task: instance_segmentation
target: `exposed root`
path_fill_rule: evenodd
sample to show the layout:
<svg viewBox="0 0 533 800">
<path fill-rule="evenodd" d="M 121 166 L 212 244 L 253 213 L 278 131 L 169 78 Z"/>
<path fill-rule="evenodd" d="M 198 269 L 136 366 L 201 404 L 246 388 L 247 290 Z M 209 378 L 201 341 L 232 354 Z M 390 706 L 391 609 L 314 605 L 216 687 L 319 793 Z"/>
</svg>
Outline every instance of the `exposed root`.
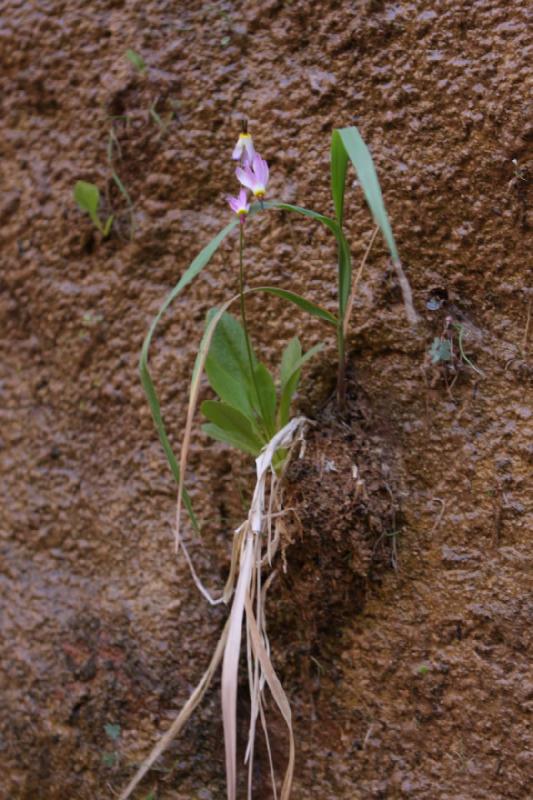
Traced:
<svg viewBox="0 0 533 800">
<path fill-rule="evenodd" d="M 273 580 L 273 572 L 263 585 L 262 568 L 272 563 L 280 545 L 283 516 L 280 480 L 271 463 L 278 448 L 291 449 L 303 432 L 307 420 L 302 417 L 292 420 L 275 435 L 256 460 L 256 485 L 247 519 L 235 532 L 231 571 L 223 597 L 231 593 L 236 582 L 230 613 L 208 668 L 176 720 L 154 748 L 118 799 L 127 800 L 157 759 L 180 732 L 205 694 L 221 661 L 222 663 L 222 707 L 226 760 L 227 800 L 236 800 L 237 782 L 237 701 L 238 671 L 241 649 L 242 621 L 246 619 L 247 655 L 251 700 L 251 710 L 248 741 L 245 759 L 248 763 L 248 798 L 252 798 L 252 775 L 255 737 L 258 717 L 261 722 L 266 738 L 275 798 L 277 791 L 265 717 L 263 694 L 267 685 L 287 725 L 289 734 L 289 756 L 279 800 L 289 800 L 293 779 L 295 748 L 290 707 L 285 693 L 272 665 L 266 626 L 265 600 L 268 587 Z M 184 548 L 195 582 L 203 589 Z"/>
</svg>

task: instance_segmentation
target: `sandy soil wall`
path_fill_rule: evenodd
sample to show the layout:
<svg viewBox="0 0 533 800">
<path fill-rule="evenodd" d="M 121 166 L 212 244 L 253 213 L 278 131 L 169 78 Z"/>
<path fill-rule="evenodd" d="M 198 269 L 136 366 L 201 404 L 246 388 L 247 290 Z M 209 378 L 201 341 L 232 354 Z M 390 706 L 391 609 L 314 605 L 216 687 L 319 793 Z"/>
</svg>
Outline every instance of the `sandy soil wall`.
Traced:
<svg viewBox="0 0 533 800">
<path fill-rule="evenodd" d="M 381 242 L 372 253 L 355 308 L 350 361 L 379 439 L 393 456 L 395 490 L 402 503 L 398 570 L 378 569 L 350 618 L 315 642 L 312 652 L 294 624 L 294 650 L 279 656 L 295 715 L 298 744 L 295 798 L 416 798 L 422 800 L 526 799 L 533 758 L 528 737 L 530 614 L 531 420 L 527 330 L 532 298 L 527 286 L 531 239 L 532 132 L 528 95 L 532 44 L 526 1 L 340 2 L 225 2 L 6 0 L 0 3 L 0 248 L 0 472 L 0 568 L 3 712 L 0 721 L 0 794 L 13 800 L 111 798 L 176 714 L 207 663 L 225 612 L 207 608 L 171 547 L 175 491 L 137 375 L 138 352 L 149 321 L 194 254 L 229 218 L 223 195 L 235 186 L 229 157 L 242 113 L 248 116 L 257 145 L 270 163 L 274 196 L 329 211 L 328 146 L 332 127 L 357 124 L 373 152 L 398 245 L 423 323 L 409 330 Z M 230 241 L 160 329 L 152 362 L 174 445 L 179 444 L 187 384 L 205 312 L 235 288 L 235 245 Z M 254 224 L 247 253 L 256 283 L 282 282 L 333 309 L 335 302 L 335 254 L 329 237 L 310 223 L 272 215 Z M 247 485 L 250 469 L 221 446 L 196 438 L 188 484 L 209 523 L 204 546 L 191 546 L 200 571 L 212 588 L 223 584 L 233 525 L 241 512 L 233 476 Z M 137 797 L 215 800 L 225 797 L 220 715 L 216 689 Z M 287 338 L 300 331 L 307 346 L 325 337 L 324 329 L 276 301 L 252 303 L 256 344 L 273 364 Z M 469 355 L 484 377 L 464 366 L 451 390 L 427 361 L 427 351 L 448 315 L 466 327 Z M 72 187 L 81 178 L 105 188 L 118 217 L 113 236 L 103 242 L 72 202 Z M 372 230 L 367 211 L 352 178 L 347 197 L 348 231 L 355 261 L 361 258 Z M 325 395 L 335 346 L 330 342 L 301 392 L 304 409 Z M 131 236 L 127 204 L 111 182 L 106 150 L 111 128 L 117 133 L 115 167 L 134 204 L 135 230 Z M 128 47 L 141 53 L 150 69 L 139 77 L 123 56 Z M 164 131 L 148 114 L 152 103 L 170 121 Z M 269 798 L 261 762 L 257 774 L 259 800 Z M 437 311 L 426 306 L 435 297 L 445 300 Z"/>
</svg>

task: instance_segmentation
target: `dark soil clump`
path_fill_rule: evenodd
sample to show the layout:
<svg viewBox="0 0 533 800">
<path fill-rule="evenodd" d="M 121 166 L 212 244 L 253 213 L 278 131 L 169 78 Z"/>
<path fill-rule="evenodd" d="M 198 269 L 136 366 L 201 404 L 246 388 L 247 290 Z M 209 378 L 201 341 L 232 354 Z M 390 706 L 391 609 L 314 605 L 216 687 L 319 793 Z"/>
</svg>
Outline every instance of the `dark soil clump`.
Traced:
<svg viewBox="0 0 533 800">
<path fill-rule="evenodd" d="M 395 559 L 395 540 L 399 511 L 392 486 L 392 454 L 383 437 L 373 431 L 373 422 L 365 399 L 352 385 L 345 412 L 340 416 L 334 398 L 320 411 L 307 432 L 304 446 L 293 457 L 285 476 L 284 505 L 290 512 L 284 551 L 284 569 L 278 582 L 276 606 L 283 619 L 283 630 L 292 637 L 317 644 L 317 640 L 326 637 L 364 607 L 365 589 L 370 578 Z"/>
</svg>

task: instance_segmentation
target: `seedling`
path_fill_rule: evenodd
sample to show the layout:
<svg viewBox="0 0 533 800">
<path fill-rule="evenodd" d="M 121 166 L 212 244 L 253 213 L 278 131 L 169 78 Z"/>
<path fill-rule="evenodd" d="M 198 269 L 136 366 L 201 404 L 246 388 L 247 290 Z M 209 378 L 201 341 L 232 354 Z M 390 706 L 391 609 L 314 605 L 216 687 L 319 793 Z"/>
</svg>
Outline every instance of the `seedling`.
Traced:
<svg viewBox="0 0 533 800">
<path fill-rule="evenodd" d="M 119 724 L 105 723 L 104 730 L 106 735 L 112 743 L 116 744 L 121 734 L 121 727 Z M 111 768 L 117 765 L 120 757 L 118 752 L 114 751 L 112 752 L 106 752 L 102 754 L 102 761 L 106 766 Z"/>
<path fill-rule="evenodd" d="M 147 71 L 147 67 L 145 62 L 141 55 L 131 49 L 126 49 L 125 56 L 132 65 L 136 71 L 142 74 Z"/>
<path fill-rule="evenodd" d="M 96 227 L 105 239 L 110 234 L 114 218 L 111 214 L 104 223 L 101 221 L 99 213 L 100 199 L 100 193 L 98 187 L 93 184 L 83 181 L 79 181 L 75 184 L 74 193 L 74 197 L 80 209 L 88 214 L 95 227 Z"/>
<path fill-rule="evenodd" d="M 461 362 L 467 365 L 482 377 L 484 374 L 470 359 L 466 354 L 464 347 L 464 341 L 466 334 L 465 326 L 460 323 L 454 321 L 451 316 L 447 316 L 444 323 L 444 327 L 441 336 L 435 337 L 432 343 L 429 353 L 432 365 L 447 365 L 455 374 Z"/>
</svg>

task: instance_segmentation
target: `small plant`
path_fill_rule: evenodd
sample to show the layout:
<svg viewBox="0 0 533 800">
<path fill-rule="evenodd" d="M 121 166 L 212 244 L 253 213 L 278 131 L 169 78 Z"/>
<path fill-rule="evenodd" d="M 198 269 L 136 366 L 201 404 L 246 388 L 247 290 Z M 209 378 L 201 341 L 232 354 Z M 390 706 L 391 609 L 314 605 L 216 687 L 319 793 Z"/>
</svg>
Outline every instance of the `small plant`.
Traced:
<svg viewBox="0 0 533 800">
<path fill-rule="evenodd" d="M 116 745 L 121 734 L 121 726 L 118 724 L 106 723 L 104 727 L 105 734 L 112 743 Z M 111 752 L 104 752 L 102 755 L 102 761 L 106 767 L 112 768 L 118 764 L 120 757 L 119 753 L 115 750 Z"/>
<path fill-rule="evenodd" d="M 245 124 L 231 156 L 238 163 L 235 172 L 241 187 L 238 195 L 227 198 L 234 217 L 197 255 L 163 303 L 144 340 L 140 360 L 141 378 L 159 436 L 178 487 L 176 518 L 176 550 L 182 548 L 196 585 L 209 603 L 231 603 L 230 613 L 208 668 L 174 723 L 161 739 L 119 798 L 126 800 L 173 738 L 178 735 L 206 692 L 220 663 L 222 667 L 222 703 L 228 800 L 236 800 L 237 776 L 237 682 L 243 623 L 245 631 L 251 701 L 251 711 L 246 759 L 248 763 L 248 798 L 252 793 L 254 744 L 257 725 L 261 724 L 268 744 L 264 692 L 267 685 L 287 725 L 289 736 L 288 762 L 280 794 L 281 800 L 290 799 L 295 754 L 290 705 L 272 665 L 265 619 L 266 590 L 272 579 L 263 579 L 263 571 L 271 567 L 283 535 L 284 515 L 280 485 L 288 453 L 301 435 L 307 421 L 301 417 L 291 418 L 290 408 L 304 364 L 321 348 L 319 344 L 304 354 L 298 337 L 292 338 L 283 351 L 277 384 L 271 372 L 258 358 L 251 342 L 245 303 L 252 292 L 276 296 L 323 321 L 336 335 L 338 358 L 337 400 L 342 412 L 346 400 L 346 336 L 358 275 L 353 283 L 350 248 L 343 231 L 345 182 L 349 161 L 354 165 L 364 194 L 376 224 L 386 240 L 401 288 L 409 321 L 417 322 L 409 284 L 401 266 L 371 155 L 356 127 L 333 130 L 331 146 L 331 183 L 334 217 L 299 206 L 266 199 L 270 175 L 267 162 L 258 154 Z M 229 576 L 221 596 L 214 599 L 196 574 L 181 532 L 181 506 L 185 506 L 194 529 L 202 529 L 184 484 L 194 417 L 204 370 L 218 400 L 205 400 L 200 409 L 208 420 L 203 430 L 211 436 L 255 457 L 257 480 L 246 520 L 235 530 Z M 173 301 L 207 265 L 224 240 L 238 227 L 239 269 L 236 294 L 209 313 L 193 371 L 179 464 L 175 457 L 164 424 L 159 401 L 148 365 L 149 350 L 156 328 Z M 250 286 L 245 267 L 245 235 L 254 216 L 278 211 L 295 213 L 325 226 L 335 237 L 338 252 L 337 315 L 284 286 Z M 240 323 L 228 311 L 231 304 L 239 302 Z M 274 792 L 276 784 L 271 763 Z"/>
<path fill-rule="evenodd" d="M 126 49 L 125 56 L 132 65 L 136 71 L 142 74 L 147 71 L 147 67 L 145 62 L 141 55 L 131 49 Z"/>
<path fill-rule="evenodd" d="M 100 198 L 100 193 L 98 187 L 85 181 L 77 181 L 74 188 L 74 197 L 80 209 L 88 214 L 95 227 L 99 230 L 103 237 L 105 238 L 110 234 L 114 218 L 111 214 L 103 223 L 99 214 Z"/>
<path fill-rule="evenodd" d="M 431 364 L 437 366 L 442 365 L 450 370 L 457 377 L 457 370 L 461 362 L 467 365 L 479 375 L 483 377 L 483 372 L 472 362 L 465 352 L 464 341 L 466 334 L 465 326 L 453 320 L 450 315 L 445 318 L 442 334 L 434 338 L 429 353 Z"/>
</svg>

